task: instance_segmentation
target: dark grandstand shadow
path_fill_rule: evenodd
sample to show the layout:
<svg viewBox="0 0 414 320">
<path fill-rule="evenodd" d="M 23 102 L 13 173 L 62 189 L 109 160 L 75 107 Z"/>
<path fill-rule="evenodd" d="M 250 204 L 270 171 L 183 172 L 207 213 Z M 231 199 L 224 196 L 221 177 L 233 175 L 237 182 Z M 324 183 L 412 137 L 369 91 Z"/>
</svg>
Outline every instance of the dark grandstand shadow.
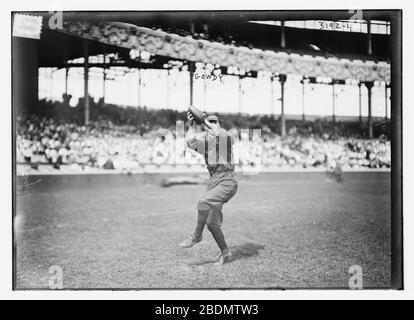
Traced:
<svg viewBox="0 0 414 320">
<path fill-rule="evenodd" d="M 245 243 L 247 244 L 232 246 L 230 249 L 232 253 L 232 258 L 227 262 L 230 263 L 234 261 L 246 258 L 252 257 L 259 254 L 259 250 L 263 250 L 265 247 L 264 245 L 260 245 L 252 243 Z M 209 259 L 211 260 L 199 261 L 201 262 L 190 263 L 189 266 L 200 266 L 217 262 L 217 259 Z"/>
</svg>

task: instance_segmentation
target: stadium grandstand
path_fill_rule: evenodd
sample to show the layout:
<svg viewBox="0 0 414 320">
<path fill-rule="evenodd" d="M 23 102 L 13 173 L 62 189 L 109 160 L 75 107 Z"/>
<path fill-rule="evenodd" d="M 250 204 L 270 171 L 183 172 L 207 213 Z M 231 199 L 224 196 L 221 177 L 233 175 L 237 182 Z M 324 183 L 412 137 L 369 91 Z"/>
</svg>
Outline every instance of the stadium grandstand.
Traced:
<svg viewBox="0 0 414 320">
<path fill-rule="evenodd" d="M 383 12 L 368 12 L 356 17 L 351 12 L 310 12 L 306 13 L 269 12 L 108 12 L 20 13 L 14 15 L 14 31 L 20 31 L 19 36 L 13 38 L 13 109 L 16 116 L 16 159 L 18 164 L 28 166 L 35 171 L 44 164 L 57 170 L 64 166 L 75 170 L 112 169 L 135 171 L 149 164 L 174 165 L 178 162 L 202 166 L 203 159 L 188 151 L 177 153 L 175 146 L 184 140 L 175 130 L 176 121 L 185 121 L 185 111 L 189 105 L 195 105 L 207 112 L 223 115 L 222 125 L 237 137 L 240 133 L 237 128 L 262 129 L 260 150 L 253 145 L 240 142 L 238 159 L 241 166 L 256 166 L 258 162 L 267 167 L 283 168 L 333 168 L 339 163 L 345 169 L 389 169 L 391 165 L 390 129 L 391 105 L 391 63 L 392 45 L 391 36 L 392 20 Z M 42 26 L 37 35 L 30 34 L 37 20 Z"/>
</svg>

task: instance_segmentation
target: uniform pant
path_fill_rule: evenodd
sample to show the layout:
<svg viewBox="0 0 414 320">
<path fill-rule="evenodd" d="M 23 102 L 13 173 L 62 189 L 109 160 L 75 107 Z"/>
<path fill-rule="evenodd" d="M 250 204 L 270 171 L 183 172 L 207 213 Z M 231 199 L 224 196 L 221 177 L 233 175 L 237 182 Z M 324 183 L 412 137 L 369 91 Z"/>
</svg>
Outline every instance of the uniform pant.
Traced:
<svg viewBox="0 0 414 320">
<path fill-rule="evenodd" d="M 197 207 L 198 213 L 197 227 L 194 234 L 194 238 L 201 239 L 202 234 L 205 224 L 212 234 L 220 249 L 223 252 L 228 250 L 221 227 L 223 220 L 223 215 L 222 211 L 223 205 L 233 197 L 237 191 L 238 185 L 233 172 L 228 173 L 222 173 L 217 175 L 213 175 L 210 179 L 207 186 L 207 192 L 199 199 Z"/>
</svg>

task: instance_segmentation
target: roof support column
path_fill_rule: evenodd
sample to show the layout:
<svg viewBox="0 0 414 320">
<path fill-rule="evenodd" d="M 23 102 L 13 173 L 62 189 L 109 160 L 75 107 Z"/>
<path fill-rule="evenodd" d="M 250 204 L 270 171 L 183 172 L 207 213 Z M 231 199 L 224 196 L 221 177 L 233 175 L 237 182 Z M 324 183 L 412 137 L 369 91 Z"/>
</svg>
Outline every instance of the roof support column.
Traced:
<svg viewBox="0 0 414 320">
<path fill-rule="evenodd" d="M 274 113 L 274 79 L 272 75 L 270 78 L 270 92 L 271 112 L 271 116 L 273 119 Z"/>
<path fill-rule="evenodd" d="M 166 82 L 166 108 L 169 108 L 170 92 L 170 88 L 169 90 L 170 84 L 170 71 L 171 70 L 167 69 Z"/>
<path fill-rule="evenodd" d="M 239 75 L 238 80 L 238 110 L 239 114 L 241 114 L 242 104 L 242 84 L 241 79 L 242 79 Z"/>
<path fill-rule="evenodd" d="M 368 135 L 369 139 L 372 139 L 373 137 L 373 131 L 372 112 L 372 92 L 373 82 L 366 82 L 365 84 L 368 90 Z"/>
<path fill-rule="evenodd" d="M 283 19 L 281 22 L 281 42 L 280 44 L 281 48 L 285 48 L 286 47 L 285 32 L 285 22 Z"/>
<path fill-rule="evenodd" d="M 68 94 L 68 77 L 69 67 L 66 66 L 65 69 L 65 96 L 69 95 Z"/>
<path fill-rule="evenodd" d="M 137 71 L 138 79 L 138 107 L 142 106 L 141 105 L 141 85 L 142 81 L 141 76 L 141 71 L 138 67 Z"/>
<path fill-rule="evenodd" d="M 102 96 L 102 103 L 105 103 L 105 94 L 106 78 L 106 54 L 104 51 L 103 58 L 103 79 Z"/>
<path fill-rule="evenodd" d="M 203 84 L 203 102 L 204 110 L 202 111 L 206 112 L 207 108 L 207 81 L 204 77 Z"/>
<path fill-rule="evenodd" d="M 388 87 L 386 82 L 385 84 L 385 89 L 384 87 L 385 93 L 385 119 L 388 119 Z"/>
<path fill-rule="evenodd" d="M 190 85 L 190 105 L 193 105 L 193 80 L 195 68 L 195 63 L 190 61 L 188 63 L 189 67 Z"/>
<path fill-rule="evenodd" d="M 362 124 L 362 88 L 361 90 L 362 83 L 360 82 L 358 83 L 359 93 L 359 122 L 361 126 Z"/>
<path fill-rule="evenodd" d="M 281 136 L 285 136 L 286 134 L 286 127 L 285 112 L 284 97 L 285 93 L 285 89 L 286 75 L 280 75 L 279 78 L 280 83 L 281 87 L 281 99 L 280 97 L 281 103 L 281 113 L 280 117 L 281 121 Z"/>
<path fill-rule="evenodd" d="M 90 110 L 89 89 L 89 50 L 88 45 L 89 47 L 88 41 L 85 40 L 84 43 L 84 103 L 85 111 L 84 120 L 84 124 L 87 125 L 89 124 L 90 116 Z"/>
<path fill-rule="evenodd" d="M 12 68 L 13 73 L 12 82 L 12 88 L 13 86 L 12 95 L 13 111 L 16 114 L 24 110 L 35 110 L 38 103 L 38 81 L 39 77 L 38 70 L 39 66 L 40 44 L 39 40 L 29 39 L 18 37 L 12 37 L 12 47 L 13 51 Z"/>
<path fill-rule="evenodd" d="M 367 22 L 367 47 L 368 55 L 372 55 L 372 41 L 371 26 L 371 22 L 369 19 Z"/>
<path fill-rule="evenodd" d="M 335 124 L 336 120 L 336 109 L 335 111 L 336 107 L 335 104 L 336 100 L 335 83 L 334 81 L 332 84 L 332 109 L 333 107 L 332 112 L 332 120 Z"/>
<path fill-rule="evenodd" d="M 303 79 L 301 80 L 302 86 L 302 121 L 305 122 L 305 79 Z"/>
</svg>

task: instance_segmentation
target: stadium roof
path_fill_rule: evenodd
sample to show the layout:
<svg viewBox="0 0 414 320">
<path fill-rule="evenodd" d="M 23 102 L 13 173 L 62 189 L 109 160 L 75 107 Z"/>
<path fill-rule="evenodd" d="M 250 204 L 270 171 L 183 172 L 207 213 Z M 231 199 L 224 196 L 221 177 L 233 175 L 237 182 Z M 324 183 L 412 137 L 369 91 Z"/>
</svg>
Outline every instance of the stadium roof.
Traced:
<svg viewBox="0 0 414 320">
<path fill-rule="evenodd" d="M 39 67 L 52 67 L 61 68 L 65 67 L 67 63 L 78 58 L 83 58 L 84 54 L 84 48 L 85 40 L 77 36 L 44 28 L 42 34 L 42 39 L 40 43 Z M 104 54 L 118 53 L 119 60 L 113 63 L 121 62 L 121 66 L 127 66 L 133 68 L 139 68 L 143 69 L 148 68 L 152 68 L 163 69 L 163 64 L 170 60 L 164 57 L 158 56 L 156 60 L 152 61 L 151 65 L 138 62 L 129 58 L 129 49 L 102 43 L 98 41 L 88 40 L 88 50 L 90 56 L 96 56 Z M 74 63 L 70 66 L 73 67 Z"/>
<path fill-rule="evenodd" d="M 287 20 L 332 21 L 349 19 L 352 13 L 345 11 L 283 11 L 279 12 L 273 11 L 234 12 L 224 11 L 217 12 L 205 11 L 201 12 L 63 12 L 63 21 L 90 21 L 96 23 L 118 21 L 165 31 L 205 33 L 215 41 L 222 38 L 231 40 L 238 44 L 265 50 L 294 52 L 303 54 L 320 55 L 327 57 L 334 56 L 355 59 L 379 61 L 389 61 L 391 54 L 391 37 L 387 34 L 372 34 L 372 56 L 367 56 L 367 34 L 363 33 L 319 30 L 285 26 L 286 47 L 281 49 L 281 26 L 277 25 L 253 23 L 251 21 L 276 21 Z M 84 39 L 72 35 L 59 33 L 47 28 L 45 20 L 40 47 L 39 67 L 63 67 L 65 61 L 83 56 L 83 47 Z M 89 41 L 89 51 L 91 55 L 107 52 L 120 52 L 122 56 L 128 57 L 128 50 L 94 41 Z M 391 22 L 390 12 L 381 11 L 363 11 L 363 18 Z M 41 14 L 46 18 L 50 17 L 52 13 L 36 13 L 32 12 L 29 14 Z M 162 66 L 165 61 L 160 61 L 158 66 Z"/>
</svg>

